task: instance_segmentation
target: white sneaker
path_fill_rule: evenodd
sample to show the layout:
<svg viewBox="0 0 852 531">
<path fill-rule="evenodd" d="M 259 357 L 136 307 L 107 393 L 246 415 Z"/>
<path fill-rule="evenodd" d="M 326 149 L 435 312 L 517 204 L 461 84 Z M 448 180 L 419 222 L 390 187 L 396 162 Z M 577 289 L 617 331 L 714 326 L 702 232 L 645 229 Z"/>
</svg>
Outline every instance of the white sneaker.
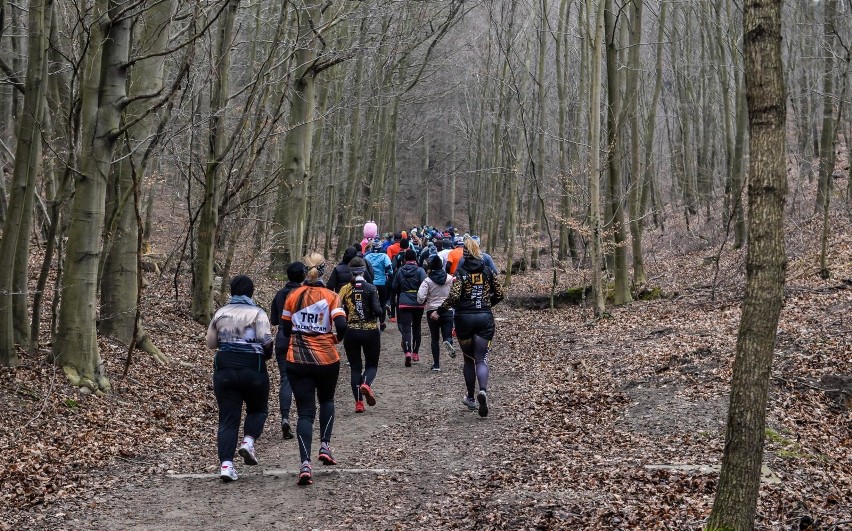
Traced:
<svg viewBox="0 0 852 531">
<path fill-rule="evenodd" d="M 257 465 L 258 463 L 257 457 L 253 445 L 243 442 L 238 450 L 238 454 L 243 458 L 246 465 Z"/>
<path fill-rule="evenodd" d="M 233 466 L 234 465 L 222 464 L 220 470 L 220 479 L 224 482 L 228 482 L 235 481 L 239 478 Z"/>
<path fill-rule="evenodd" d="M 456 356 L 456 352 L 454 346 L 451 341 L 447 340 L 443 341 L 443 345 L 445 348 L 446 354 L 451 358 L 455 358 Z"/>
</svg>

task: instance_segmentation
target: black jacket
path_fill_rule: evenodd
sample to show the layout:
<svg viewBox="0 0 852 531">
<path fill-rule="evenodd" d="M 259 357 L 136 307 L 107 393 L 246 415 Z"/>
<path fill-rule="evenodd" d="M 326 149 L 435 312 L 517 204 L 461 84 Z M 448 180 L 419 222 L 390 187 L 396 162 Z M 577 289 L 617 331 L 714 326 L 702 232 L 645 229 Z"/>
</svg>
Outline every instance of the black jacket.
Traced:
<svg viewBox="0 0 852 531">
<path fill-rule="evenodd" d="M 456 314 L 490 312 L 492 307 L 504 299 L 503 287 L 492 270 L 484 265 L 483 260 L 470 257 L 466 257 L 463 264 L 458 268 L 448 297 L 437 311 L 441 315 L 455 307 Z"/>
<path fill-rule="evenodd" d="M 288 281 L 283 288 L 276 293 L 271 304 L 271 309 L 269 317 L 271 325 L 277 325 L 278 328 L 275 339 L 275 347 L 276 355 L 279 355 L 282 350 L 285 354 L 289 344 L 289 336 L 285 336 L 284 329 L 281 325 L 281 318 L 287 295 L 292 291 L 302 285 L 301 283 Z"/>
</svg>

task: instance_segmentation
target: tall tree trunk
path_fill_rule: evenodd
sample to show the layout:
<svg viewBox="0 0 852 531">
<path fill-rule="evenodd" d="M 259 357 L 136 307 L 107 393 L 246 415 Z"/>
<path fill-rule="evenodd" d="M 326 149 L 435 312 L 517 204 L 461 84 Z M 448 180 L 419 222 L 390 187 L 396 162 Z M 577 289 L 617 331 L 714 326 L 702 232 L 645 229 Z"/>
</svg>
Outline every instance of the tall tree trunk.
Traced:
<svg viewBox="0 0 852 531">
<path fill-rule="evenodd" d="M 274 246 L 271 256 L 271 270 L 283 271 L 290 262 L 302 256 L 305 247 L 307 205 L 309 198 L 307 193 L 313 132 L 313 121 L 315 105 L 315 73 L 311 66 L 317 55 L 313 39 L 314 24 L 318 22 L 322 5 L 315 0 L 310 0 L 298 8 L 298 21 L 299 35 L 295 57 L 297 66 L 292 86 L 291 104 L 288 122 L 292 128 L 286 137 L 282 160 L 283 168 L 278 180 L 277 199 L 273 229 Z"/>
<path fill-rule="evenodd" d="M 618 51 L 617 47 L 619 40 L 616 36 L 616 14 L 613 9 L 613 0 L 607 0 L 608 6 L 605 12 L 607 88 L 608 101 L 607 110 L 607 137 L 608 155 L 607 159 L 608 173 L 609 199 L 611 204 L 614 251 L 614 304 L 619 305 L 626 304 L 632 300 L 630 291 L 625 224 L 624 219 L 624 191 L 622 175 L 621 119 L 621 77 L 618 66 Z"/>
<path fill-rule="evenodd" d="M 744 51 L 750 138 L 748 246 L 746 258 L 746 285 L 734 364 L 725 444 L 718 490 L 707 526 L 708 530 L 749 530 L 753 528 L 759 490 L 769 383 L 777 326 L 783 301 L 786 259 L 783 235 L 783 211 L 787 189 L 785 153 L 785 92 L 781 51 L 781 1 L 749 0 L 744 5 Z"/>
<path fill-rule="evenodd" d="M 631 244 L 633 268 L 633 282 L 635 286 L 644 286 L 647 282 L 644 264 L 642 243 L 643 225 L 641 203 L 641 195 L 644 187 L 643 180 L 645 173 L 642 168 L 641 145 L 642 133 L 640 127 L 638 74 L 641 70 L 641 60 L 639 52 L 642 34 L 643 0 L 636 0 L 631 4 L 630 35 L 628 57 L 628 68 L 626 78 L 628 105 L 626 114 L 630 121 L 631 129 L 630 133 L 631 147 L 629 194 L 630 217 L 629 224 L 631 236 Z"/>
<path fill-rule="evenodd" d="M 219 194 L 219 171 L 225 156 L 226 137 L 224 112 L 229 99 L 231 54 L 230 49 L 234 38 L 233 31 L 239 0 L 226 0 L 228 3 L 221 17 L 217 33 L 212 95 L 210 105 L 210 127 L 208 137 L 208 157 L 204 170 L 205 186 L 198 224 L 197 241 L 197 250 L 193 266 L 193 281 L 191 311 L 193 319 L 200 324 L 206 324 L 212 318 L 214 302 L 214 268 L 217 234 Z"/>
<path fill-rule="evenodd" d="M 116 218 L 115 230 L 106 237 L 110 239 L 107 247 L 100 287 L 101 291 L 99 332 L 117 339 L 126 345 L 133 343 L 163 363 L 166 359 L 140 323 L 136 323 L 139 273 L 137 267 L 138 225 L 132 197 L 137 183 L 141 181 L 146 172 L 148 155 L 153 147 L 151 137 L 156 119 L 154 115 L 150 115 L 130 127 L 120 147 L 122 154 L 120 162 L 113 166 L 110 184 L 107 189 L 106 219 Z M 136 55 L 153 56 L 137 62 L 129 72 L 129 99 L 157 93 L 163 89 L 164 51 L 168 44 L 171 22 L 176 5 L 174 0 L 155 3 L 140 20 L 135 29 L 138 33 Z M 124 119 L 125 123 L 136 120 L 145 113 L 147 100 L 143 98 L 128 105 Z"/>
<path fill-rule="evenodd" d="M 129 53 L 131 19 L 124 9 L 124 4 L 113 0 L 97 0 L 85 62 L 86 68 L 82 90 L 82 135 L 79 173 L 75 179 L 75 194 L 71 212 L 60 313 L 54 352 L 57 361 L 73 384 L 98 392 L 111 389 L 98 351 L 96 332 L 97 280 L 105 206 L 105 193 L 121 115 L 126 98 L 126 64 Z"/>
<path fill-rule="evenodd" d="M 53 0 L 33 0 L 29 6 L 28 64 L 25 84 L 26 88 L 23 110 L 17 133 L 17 141 L 9 210 L 3 228 L 2 240 L 0 244 L 0 366 L 17 366 L 18 360 L 15 343 L 27 345 L 29 332 L 26 310 L 27 299 L 26 266 L 29 256 L 29 234 L 32 222 L 32 207 L 35 194 L 36 178 L 40 168 L 42 140 L 41 122 L 45 107 L 47 82 L 47 48 L 53 10 Z M 24 267 L 24 279 L 15 274 L 22 260 Z"/>
<path fill-rule="evenodd" d="M 824 4 L 824 14 L 823 33 L 825 41 L 823 48 L 823 88 L 822 92 L 823 102 L 822 123 L 820 141 L 818 184 L 814 213 L 818 214 L 828 210 L 832 186 L 832 177 L 835 160 L 835 145 L 836 131 L 834 121 L 834 103 L 835 99 L 834 88 L 834 31 L 835 33 L 834 22 L 836 10 L 836 0 L 827 0 Z"/>
<path fill-rule="evenodd" d="M 590 203 L 590 219 L 592 246 L 590 267 L 592 272 L 593 296 L 593 308 L 595 316 L 602 316 L 605 312 L 605 299 L 601 276 L 602 263 L 601 228 L 602 228 L 600 206 L 600 176 L 603 170 L 600 158 L 601 154 L 601 88 L 602 76 L 601 67 L 604 32 L 604 12 L 607 0 L 597 0 L 596 7 L 592 0 L 586 0 L 587 6 L 587 15 L 596 12 L 591 59 L 591 74 L 589 115 L 591 140 L 590 145 L 589 185 Z M 590 22 L 586 28 L 591 29 Z"/>
</svg>

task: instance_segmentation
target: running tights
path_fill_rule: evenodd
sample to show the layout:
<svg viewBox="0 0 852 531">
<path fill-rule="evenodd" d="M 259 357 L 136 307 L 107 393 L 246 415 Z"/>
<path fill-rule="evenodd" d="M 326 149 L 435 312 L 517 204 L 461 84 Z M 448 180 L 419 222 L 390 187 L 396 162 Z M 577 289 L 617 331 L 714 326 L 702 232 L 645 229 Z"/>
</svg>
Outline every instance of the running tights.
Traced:
<svg viewBox="0 0 852 531">
<path fill-rule="evenodd" d="M 489 374 L 488 359 L 487 355 L 490 341 L 478 335 L 474 335 L 469 338 L 457 338 L 462 351 L 464 360 L 463 371 L 468 397 L 474 397 L 476 380 L 478 380 L 480 390 L 487 390 Z"/>
<path fill-rule="evenodd" d="M 343 341 L 344 346 L 351 371 L 351 385 L 355 401 L 361 401 L 360 384 L 365 383 L 371 386 L 376 376 L 380 351 L 380 333 L 379 329 L 369 330 L 362 330 L 349 327 Z M 363 364 L 361 355 L 362 349 L 364 357 Z"/>
<path fill-rule="evenodd" d="M 294 396 L 298 413 L 297 435 L 301 461 L 310 461 L 313 426 L 317 408 L 315 403 L 319 401 L 320 438 L 321 442 L 330 442 L 333 427 L 335 410 L 334 397 L 340 366 L 339 361 L 329 365 L 310 365 L 287 362 L 286 367 L 287 374 Z"/>
<path fill-rule="evenodd" d="M 397 324 L 402 336 L 402 348 L 405 353 L 419 353 L 419 349 L 421 344 L 421 327 L 424 310 L 422 307 L 417 308 L 399 307 L 397 313 Z"/>
</svg>

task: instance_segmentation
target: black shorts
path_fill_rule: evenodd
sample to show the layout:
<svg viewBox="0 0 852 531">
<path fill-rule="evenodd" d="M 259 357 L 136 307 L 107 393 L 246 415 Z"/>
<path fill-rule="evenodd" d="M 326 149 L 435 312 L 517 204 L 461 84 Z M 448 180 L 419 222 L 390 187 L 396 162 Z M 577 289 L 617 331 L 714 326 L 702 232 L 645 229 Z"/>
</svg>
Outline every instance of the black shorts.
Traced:
<svg viewBox="0 0 852 531">
<path fill-rule="evenodd" d="M 456 335 L 459 339 L 468 339 L 476 335 L 488 340 L 492 340 L 495 332 L 495 321 L 491 312 L 468 313 L 460 313 L 456 312 L 454 320 Z"/>
</svg>

